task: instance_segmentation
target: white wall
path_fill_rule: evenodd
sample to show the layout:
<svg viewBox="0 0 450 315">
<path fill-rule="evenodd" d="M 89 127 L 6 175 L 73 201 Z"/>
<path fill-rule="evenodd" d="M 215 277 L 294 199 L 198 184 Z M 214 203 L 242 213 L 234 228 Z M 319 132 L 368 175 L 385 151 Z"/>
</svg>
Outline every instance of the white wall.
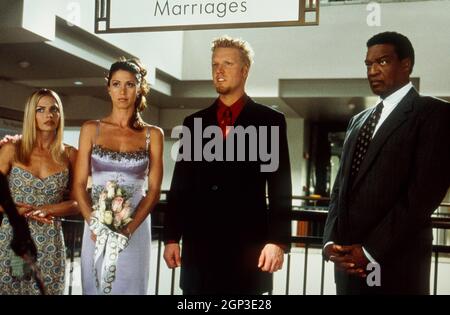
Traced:
<svg viewBox="0 0 450 315">
<path fill-rule="evenodd" d="M 303 157 L 304 147 L 304 119 L 300 118 L 286 118 L 287 126 L 288 140 L 290 159 L 291 168 L 292 184 L 292 191 L 293 195 L 304 195 L 302 187 L 306 185 L 306 170 L 307 164 Z"/>
<path fill-rule="evenodd" d="M 176 78 L 180 78 L 182 69 L 182 58 L 183 32 L 153 32 L 151 33 L 104 34 L 95 35 L 106 41 L 140 58 L 150 69 L 150 77 L 154 76 L 154 68 L 156 67 Z M 78 20 L 75 17 L 79 9 L 79 26 L 89 32 L 94 34 L 94 17 L 95 1 L 91 0 L 80 0 L 76 1 L 70 0 L 34 0 L 39 7 L 43 1 L 56 12 L 56 14 L 64 19 L 75 22 Z M 135 7 L 135 14 L 145 14 L 145 12 L 139 11 L 139 7 Z M 133 15 L 129 15 L 129 19 L 133 19 Z"/>
<path fill-rule="evenodd" d="M 366 41 L 374 34 L 388 30 L 393 30 L 403 33 L 409 37 L 416 50 L 416 65 L 413 75 L 421 78 L 421 92 L 438 96 L 450 96 L 450 86 L 448 82 L 448 73 L 450 73 L 450 59 L 448 55 L 450 48 L 450 20 L 448 16 L 450 9 L 450 1 L 426 1 L 420 2 L 381 3 L 381 27 L 369 27 L 366 22 L 368 12 L 365 5 L 339 5 L 322 7 L 320 11 L 320 26 L 248 29 L 193 31 L 186 32 L 184 38 L 183 80 L 204 80 L 210 78 L 210 43 L 213 38 L 225 34 L 243 38 L 250 42 L 255 51 L 255 62 L 248 81 L 248 93 L 253 96 L 278 96 L 278 79 L 357 78 L 365 78 L 364 60 L 366 51 Z M 324 97 L 328 92 L 324 90 Z"/>
<path fill-rule="evenodd" d="M 66 127 L 64 130 L 63 142 L 72 146 L 76 148 L 78 148 L 79 137 L 80 131 L 80 127 Z"/>
</svg>

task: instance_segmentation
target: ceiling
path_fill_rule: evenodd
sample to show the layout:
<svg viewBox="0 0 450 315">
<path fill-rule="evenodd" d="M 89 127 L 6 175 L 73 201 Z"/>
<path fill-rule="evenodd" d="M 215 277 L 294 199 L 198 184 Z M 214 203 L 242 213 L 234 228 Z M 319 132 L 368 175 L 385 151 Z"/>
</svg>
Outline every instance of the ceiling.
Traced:
<svg viewBox="0 0 450 315">
<path fill-rule="evenodd" d="M 106 91 L 104 77 L 107 70 L 101 67 L 45 43 L 26 43 L 0 44 L 0 79 L 34 88 L 43 87 L 52 88 L 63 96 L 88 96 L 109 102 L 109 97 Z M 373 104 L 373 99 L 361 96 L 369 94 L 364 93 L 357 97 L 348 97 L 348 95 L 356 95 L 353 90 L 367 89 L 367 84 L 364 79 L 352 80 L 315 80 L 282 80 L 280 86 L 280 98 L 259 99 L 259 101 L 277 108 L 282 111 L 288 116 L 299 116 L 312 121 L 333 122 L 349 121 L 350 117 Z M 165 80 L 172 85 L 172 97 L 155 90 L 151 90 L 148 103 L 161 109 L 168 108 L 197 109 L 205 108 L 215 100 L 215 93 L 211 81 L 198 81 L 182 82 L 163 74 Z M 347 91 L 343 94 L 335 93 L 333 97 L 323 97 L 323 91 L 331 91 L 329 90 Z M 315 91 L 314 95 L 302 94 L 302 91 Z M 82 81 L 84 85 L 76 86 L 75 81 Z M 27 67 L 21 66 L 23 62 L 29 63 Z"/>
<path fill-rule="evenodd" d="M 0 46 L 0 76 L 7 79 L 15 81 L 32 80 L 65 79 L 71 78 L 74 79 L 82 77 L 101 77 L 104 73 L 104 69 L 91 63 L 89 63 L 75 56 L 44 43 L 18 43 L 8 44 L 2 43 Z M 28 62 L 29 66 L 23 69 L 19 63 L 24 61 Z"/>
</svg>

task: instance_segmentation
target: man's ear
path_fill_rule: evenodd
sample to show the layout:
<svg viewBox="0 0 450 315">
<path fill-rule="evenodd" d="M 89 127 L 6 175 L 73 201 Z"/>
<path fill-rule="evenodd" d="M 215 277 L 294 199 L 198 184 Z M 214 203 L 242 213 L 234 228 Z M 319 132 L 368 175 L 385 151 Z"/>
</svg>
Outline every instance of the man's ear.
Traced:
<svg viewBox="0 0 450 315">
<path fill-rule="evenodd" d="M 401 60 L 402 69 L 409 75 L 412 71 L 412 62 L 410 58 L 403 58 L 405 59 Z"/>
<path fill-rule="evenodd" d="M 243 75 L 245 79 L 247 79 L 249 72 L 249 66 L 245 65 L 244 65 L 242 69 Z"/>
</svg>

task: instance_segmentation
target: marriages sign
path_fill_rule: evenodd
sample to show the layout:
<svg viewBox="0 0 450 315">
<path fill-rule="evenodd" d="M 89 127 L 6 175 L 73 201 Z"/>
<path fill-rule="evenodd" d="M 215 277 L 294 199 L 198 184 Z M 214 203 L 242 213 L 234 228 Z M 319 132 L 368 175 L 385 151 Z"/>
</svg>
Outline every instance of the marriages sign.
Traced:
<svg viewBox="0 0 450 315">
<path fill-rule="evenodd" d="M 318 25 L 319 21 L 319 0 L 126 0 L 96 0 L 95 13 L 95 33 L 115 33 L 184 30 L 260 27 Z"/>
</svg>

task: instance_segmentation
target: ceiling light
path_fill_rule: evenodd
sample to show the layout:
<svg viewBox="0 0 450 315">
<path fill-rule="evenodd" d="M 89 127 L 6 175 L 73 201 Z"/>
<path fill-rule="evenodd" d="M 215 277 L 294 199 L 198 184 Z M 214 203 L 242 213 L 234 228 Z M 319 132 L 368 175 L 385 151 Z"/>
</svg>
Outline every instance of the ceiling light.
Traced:
<svg viewBox="0 0 450 315">
<path fill-rule="evenodd" d="M 81 81 L 74 81 L 73 84 L 77 86 L 79 86 L 83 85 L 83 82 Z"/>
<path fill-rule="evenodd" d="M 25 60 L 18 62 L 19 67 L 23 69 L 24 69 L 28 68 L 31 64 L 31 63 Z"/>
</svg>

